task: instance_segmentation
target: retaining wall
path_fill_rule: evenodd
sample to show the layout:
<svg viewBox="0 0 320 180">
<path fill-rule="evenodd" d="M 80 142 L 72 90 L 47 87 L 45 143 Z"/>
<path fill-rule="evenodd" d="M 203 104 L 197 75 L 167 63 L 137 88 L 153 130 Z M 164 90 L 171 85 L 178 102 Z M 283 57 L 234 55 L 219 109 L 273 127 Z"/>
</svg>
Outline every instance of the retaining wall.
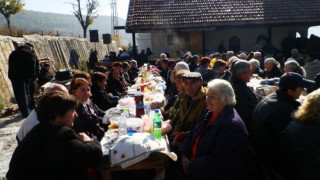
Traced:
<svg viewBox="0 0 320 180">
<path fill-rule="evenodd" d="M 80 38 L 62 37 L 43 36 L 37 35 L 27 35 L 22 38 L 18 38 L 5 36 L 0 36 L 0 112 L 4 109 L 6 109 L 12 106 L 12 99 L 14 97 L 10 80 L 8 78 L 8 58 L 11 52 L 17 47 L 27 42 L 31 43 L 35 46 L 35 50 L 37 55 L 39 59 L 47 57 L 51 59 L 51 63 L 52 71 L 58 71 L 58 69 L 66 69 L 79 68 L 79 64 L 83 66 L 88 59 L 91 51 L 96 49 L 98 52 L 98 59 L 103 59 L 105 55 L 110 51 L 114 51 L 118 54 L 118 48 L 115 42 L 111 42 L 113 43 L 108 45 L 102 43 L 102 41 L 98 43 L 92 43 L 87 39 Z"/>
</svg>

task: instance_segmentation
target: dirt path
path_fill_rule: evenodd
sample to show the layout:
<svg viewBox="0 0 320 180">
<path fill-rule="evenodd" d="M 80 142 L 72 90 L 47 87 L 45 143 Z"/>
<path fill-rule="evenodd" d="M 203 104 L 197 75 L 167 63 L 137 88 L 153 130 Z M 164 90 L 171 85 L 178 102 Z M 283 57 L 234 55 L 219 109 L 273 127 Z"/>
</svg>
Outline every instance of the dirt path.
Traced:
<svg viewBox="0 0 320 180">
<path fill-rule="evenodd" d="M 11 159 L 12 154 L 14 151 L 17 145 L 16 136 L 16 134 L 24 120 L 21 115 L 20 113 L 4 118 L 0 118 L 0 179 L 4 179 L 5 176 L 8 170 L 9 163 Z"/>
</svg>

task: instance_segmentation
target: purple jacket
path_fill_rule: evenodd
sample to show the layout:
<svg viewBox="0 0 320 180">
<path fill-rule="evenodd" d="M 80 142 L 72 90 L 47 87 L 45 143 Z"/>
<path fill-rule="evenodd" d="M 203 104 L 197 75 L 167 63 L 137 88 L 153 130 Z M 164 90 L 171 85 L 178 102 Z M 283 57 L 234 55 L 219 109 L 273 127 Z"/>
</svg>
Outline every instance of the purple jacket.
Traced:
<svg viewBox="0 0 320 180">
<path fill-rule="evenodd" d="M 192 173 L 193 179 L 221 179 L 225 180 L 230 179 L 235 179 L 239 180 L 244 179 L 245 174 L 244 170 L 245 166 L 248 132 L 242 120 L 234 108 L 230 106 L 226 106 L 215 119 L 215 121 L 208 125 L 207 129 L 202 134 L 198 143 L 196 155 L 196 159 L 189 163 L 189 169 Z M 212 113 L 208 110 L 206 110 L 203 116 L 197 125 L 192 130 L 188 136 L 184 140 L 179 150 L 188 157 L 191 158 L 192 147 L 197 136 L 212 116 Z"/>
</svg>

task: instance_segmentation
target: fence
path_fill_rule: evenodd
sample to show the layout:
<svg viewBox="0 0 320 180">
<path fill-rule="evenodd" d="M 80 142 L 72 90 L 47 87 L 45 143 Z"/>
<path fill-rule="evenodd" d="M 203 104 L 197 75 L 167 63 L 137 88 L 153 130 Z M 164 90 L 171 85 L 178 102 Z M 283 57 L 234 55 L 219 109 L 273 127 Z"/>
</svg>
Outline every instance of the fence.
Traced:
<svg viewBox="0 0 320 180">
<path fill-rule="evenodd" d="M 98 59 L 103 59 L 105 55 L 110 51 L 114 51 L 118 53 L 118 47 L 114 41 L 110 44 L 107 45 L 102 43 L 102 41 L 97 43 L 92 43 L 87 39 L 80 38 L 62 37 L 43 36 L 37 35 L 27 35 L 22 38 L 18 38 L 5 36 L 0 36 L 0 111 L 8 108 L 12 106 L 12 98 L 14 98 L 13 94 L 10 80 L 8 78 L 8 58 L 11 52 L 18 46 L 28 42 L 34 45 L 36 53 L 39 59 L 42 58 L 51 58 L 53 66 L 51 66 L 53 71 L 57 71 L 59 69 L 70 69 L 74 67 L 78 69 L 78 65 L 88 60 L 90 52 L 93 50 L 98 50 Z"/>
</svg>

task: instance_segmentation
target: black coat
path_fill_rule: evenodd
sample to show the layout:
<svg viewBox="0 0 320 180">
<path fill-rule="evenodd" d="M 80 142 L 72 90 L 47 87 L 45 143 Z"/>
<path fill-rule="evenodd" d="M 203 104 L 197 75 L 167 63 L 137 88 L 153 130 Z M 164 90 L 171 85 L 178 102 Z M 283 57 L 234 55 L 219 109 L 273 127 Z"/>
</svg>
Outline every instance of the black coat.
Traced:
<svg viewBox="0 0 320 180">
<path fill-rule="evenodd" d="M 28 82 L 33 80 L 36 75 L 36 60 L 34 55 L 23 47 L 18 47 L 18 49 L 14 50 L 9 56 L 8 76 L 10 80 Z"/>
<path fill-rule="evenodd" d="M 259 77 L 264 78 L 265 77 L 265 73 L 261 68 L 257 68 L 253 73 L 253 74 L 257 74 Z"/>
<path fill-rule="evenodd" d="M 189 66 L 189 68 L 190 72 L 194 72 L 195 70 L 198 66 L 192 61 L 188 66 Z"/>
<path fill-rule="evenodd" d="M 280 151 L 282 162 L 282 166 L 284 170 L 284 174 L 287 179 L 294 180 L 301 180 L 299 179 L 308 180 L 316 180 L 320 179 L 320 155 L 320 122 L 304 122 L 293 120 L 284 131 L 280 134 Z"/>
<path fill-rule="evenodd" d="M 98 139 L 99 141 L 103 138 L 105 130 L 106 132 L 107 130 L 107 125 L 103 124 L 102 121 L 102 117 L 104 116 L 104 112 L 97 108 L 95 104 L 94 105 L 91 101 L 86 104 L 87 105 L 80 104 L 76 110 L 78 117 L 75 119 L 73 129 L 76 133 L 84 132 L 85 133 L 91 138 Z"/>
<path fill-rule="evenodd" d="M 100 143 L 97 141 L 83 142 L 73 130 L 65 126 L 55 126 L 48 124 L 42 124 L 40 123 L 32 129 L 15 150 L 12 157 L 7 175 L 7 180 L 35 179 L 58 180 L 56 179 L 67 180 L 85 180 L 87 176 L 87 168 L 96 166 L 101 161 L 103 156 Z"/>
<path fill-rule="evenodd" d="M 280 159 L 278 150 L 279 146 L 279 135 L 287 126 L 291 120 L 291 114 L 299 107 L 300 103 L 285 93 L 279 90 L 275 91 L 277 92 L 266 97 L 260 102 L 257 105 L 254 111 L 251 128 L 251 137 L 254 149 L 259 159 L 266 164 L 277 169 L 279 165 L 279 159 Z"/>
<path fill-rule="evenodd" d="M 119 80 L 117 80 L 113 79 L 111 75 L 109 75 L 107 82 L 107 86 L 106 91 L 107 93 L 111 93 L 114 96 L 122 96 L 120 95 L 126 91 L 125 84 L 123 81 Z"/>
<path fill-rule="evenodd" d="M 235 108 L 246 125 L 247 128 L 250 133 L 250 128 L 253 112 L 258 102 L 258 101 L 254 93 L 250 90 L 246 84 L 238 78 L 233 76 L 231 80 L 231 83 L 235 93 L 236 97 L 236 103 Z"/>
<path fill-rule="evenodd" d="M 231 82 L 232 74 L 229 70 L 225 70 L 224 74 L 219 78 L 222 79 L 223 79 L 229 82 Z"/>
<path fill-rule="evenodd" d="M 112 100 L 112 97 L 104 90 L 102 90 L 98 87 L 94 85 L 92 85 L 91 89 L 92 99 L 94 103 L 98 106 L 98 108 L 104 111 L 106 111 L 108 109 L 116 106 L 118 102 L 118 100 Z"/>
<path fill-rule="evenodd" d="M 284 170 L 285 177 L 289 180 L 320 180 L 320 155 L 320 122 L 305 122 L 294 120 L 293 119 L 287 127 L 280 135 L 280 151 L 282 162 L 282 166 Z"/>
<path fill-rule="evenodd" d="M 53 77 L 50 73 L 50 72 L 43 68 L 43 70 L 42 68 L 38 77 L 38 81 L 37 82 L 39 86 L 41 86 L 50 81 L 54 78 Z"/>
<path fill-rule="evenodd" d="M 283 73 L 277 66 L 278 65 L 274 65 L 271 71 L 269 72 L 265 72 L 265 78 L 272 79 L 270 78 L 281 77 Z"/>
</svg>

